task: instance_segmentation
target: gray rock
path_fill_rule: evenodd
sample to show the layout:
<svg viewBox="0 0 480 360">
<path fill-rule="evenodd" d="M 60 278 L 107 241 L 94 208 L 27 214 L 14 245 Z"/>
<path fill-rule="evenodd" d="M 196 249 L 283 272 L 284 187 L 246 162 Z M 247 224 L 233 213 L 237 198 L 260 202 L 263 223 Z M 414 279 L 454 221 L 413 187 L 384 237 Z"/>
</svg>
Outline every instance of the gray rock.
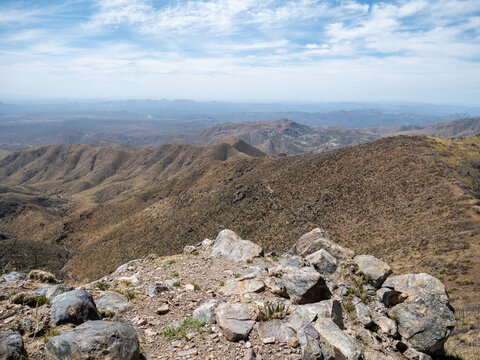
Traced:
<svg viewBox="0 0 480 360">
<path fill-rule="evenodd" d="M 330 318 L 339 328 L 343 329 L 343 320 L 342 309 L 341 305 L 339 301 L 334 299 L 329 299 L 331 300 L 326 300 L 316 303 L 301 305 L 297 305 L 294 312 L 300 315 L 304 319 L 310 323 L 314 322 L 317 318 L 321 317 Z"/>
<path fill-rule="evenodd" d="M 403 354 L 405 358 L 409 359 L 410 360 L 432 360 L 432 357 L 424 353 L 418 351 L 412 348 L 408 348 Z"/>
<path fill-rule="evenodd" d="M 216 322 L 215 319 L 215 308 L 218 302 L 217 300 L 212 299 L 204 302 L 196 309 L 195 309 L 193 313 L 193 317 L 199 320 L 204 320 L 209 324 L 213 324 Z"/>
<path fill-rule="evenodd" d="M 313 326 L 317 331 L 320 336 L 323 345 L 331 348 L 331 353 L 335 354 L 335 359 L 339 359 L 358 360 L 362 358 L 362 351 L 355 341 L 341 330 L 331 319 L 325 318 L 318 318 L 313 324 Z"/>
<path fill-rule="evenodd" d="M 363 324 L 365 327 L 369 327 L 373 325 L 373 321 L 368 308 L 366 305 L 360 302 L 355 305 L 356 314 L 358 319 L 362 325 Z"/>
<path fill-rule="evenodd" d="M 54 285 L 49 287 L 46 292 L 45 296 L 50 300 L 52 300 L 57 296 L 64 293 L 74 290 L 75 289 L 71 286 L 66 285 L 62 284 L 57 284 L 59 285 Z"/>
<path fill-rule="evenodd" d="M 325 281 L 313 267 L 306 267 L 299 269 L 294 269 L 282 275 L 281 279 L 291 300 L 300 304 L 312 303 L 328 299 L 330 298 L 331 294 Z"/>
<path fill-rule="evenodd" d="M 122 322 L 98 321 L 89 321 L 71 330 L 65 332 L 58 336 L 52 337 L 46 345 L 47 359 L 56 360 L 85 359 L 98 360 L 102 359 L 121 360 L 139 360 L 140 356 L 139 341 L 134 327 L 130 324 Z"/>
<path fill-rule="evenodd" d="M 259 322 L 255 324 L 255 328 L 258 334 L 261 339 L 275 338 L 276 342 L 284 343 L 288 343 L 291 338 L 296 338 L 296 332 L 287 324 L 285 320 L 279 319 L 275 319 L 267 321 Z"/>
<path fill-rule="evenodd" d="M 189 255 L 193 253 L 196 249 L 196 247 L 191 245 L 188 245 L 184 247 L 183 252 L 184 254 Z"/>
<path fill-rule="evenodd" d="M 456 323 L 454 311 L 449 302 L 448 295 L 443 284 L 436 278 L 427 274 L 414 274 L 391 276 L 384 282 L 384 286 L 399 292 L 406 297 L 405 301 L 390 308 L 388 311 L 389 316 L 397 321 L 398 325 L 398 332 L 402 337 L 404 342 L 417 351 L 431 355 L 441 355 L 444 351 L 444 344 L 450 335 Z"/>
<path fill-rule="evenodd" d="M 388 264 L 370 255 L 359 255 L 355 256 L 354 260 L 363 274 L 371 278 L 372 284 L 378 288 L 379 288 L 387 277 L 392 274 L 392 270 Z"/>
<path fill-rule="evenodd" d="M 264 283 L 269 290 L 271 292 L 275 295 L 283 297 L 288 297 L 288 293 L 287 293 L 286 289 L 281 280 L 275 277 L 265 277 L 267 278 L 263 279 Z"/>
<path fill-rule="evenodd" d="M 134 268 L 140 264 L 144 262 L 144 259 L 134 259 L 118 267 L 111 275 L 112 277 L 116 277 L 121 275 L 125 273 L 126 272 L 131 271 L 128 269 L 132 269 Z"/>
<path fill-rule="evenodd" d="M 234 232 L 230 230 L 222 230 L 218 235 L 212 248 L 211 256 L 216 257 L 223 257 L 238 261 L 245 261 L 262 256 L 263 250 L 261 247 L 248 240 L 243 240 Z"/>
<path fill-rule="evenodd" d="M 18 360 L 23 358 L 28 360 L 28 356 L 24 347 L 23 339 L 20 333 L 12 331 L 0 331 L 0 359 L 9 360 Z"/>
<path fill-rule="evenodd" d="M 228 283 L 219 290 L 219 292 L 225 295 L 243 294 L 250 293 L 257 293 L 261 292 L 265 289 L 265 285 L 262 281 L 255 279 L 248 279 L 240 281 L 232 281 Z"/>
<path fill-rule="evenodd" d="M 152 285 L 148 286 L 147 291 L 147 292 L 150 297 L 154 297 L 164 292 L 173 291 L 173 288 L 172 288 L 164 282 L 157 282 Z"/>
<path fill-rule="evenodd" d="M 207 248 L 211 246 L 212 244 L 213 246 L 214 241 L 210 239 L 205 239 L 201 242 L 201 246 L 204 248 Z"/>
<path fill-rule="evenodd" d="M 263 279 L 266 275 L 267 277 L 268 272 L 266 268 L 260 266 L 256 266 L 254 267 L 250 267 L 248 271 L 240 278 L 243 279 L 254 279 L 252 278 Z"/>
<path fill-rule="evenodd" d="M 319 334 L 311 324 L 297 313 L 292 313 L 286 320 L 286 325 L 290 327 L 295 331 L 297 335 L 298 341 L 301 347 L 302 359 L 317 360 L 323 359 L 323 353 L 322 348 L 320 344 Z"/>
<path fill-rule="evenodd" d="M 96 303 L 97 308 L 99 312 L 103 313 L 108 312 L 116 314 L 124 312 L 132 308 L 130 304 L 129 305 L 129 300 L 123 295 L 119 293 L 115 292 L 106 292 Z"/>
<path fill-rule="evenodd" d="M 375 318 L 375 323 L 378 325 L 382 332 L 390 336 L 395 337 L 397 334 L 398 330 L 397 325 L 395 321 L 385 316 L 377 316 L 379 317 Z"/>
<path fill-rule="evenodd" d="M 322 249 L 318 251 L 311 254 L 306 257 L 306 259 L 310 264 L 314 266 L 316 270 L 323 274 L 330 274 L 336 271 L 337 267 L 337 260 L 329 253 L 326 250 Z"/>
<path fill-rule="evenodd" d="M 17 281 L 24 280 L 27 278 L 25 274 L 19 272 L 13 271 L 11 273 L 5 274 L 0 277 L 0 282 L 12 282 Z"/>
<path fill-rule="evenodd" d="M 239 304 L 221 303 L 215 310 L 215 315 L 216 321 L 226 339 L 230 341 L 246 340 L 255 323 L 254 319 L 256 316 L 255 311 L 247 305 L 243 304 Z"/>
<path fill-rule="evenodd" d="M 323 249 L 339 260 L 353 258 L 354 254 L 352 250 L 345 248 L 329 240 L 328 234 L 323 230 L 317 228 L 302 236 L 295 244 L 291 249 L 291 253 L 296 254 L 302 256 L 306 256 Z"/>
<path fill-rule="evenodd" d="M 52 325 L 56 326 L 68 323 L 80 324 L 88 320 L 98 320 L 101 318 L 91 295 L 82 290 L 72 290 L 74 291 L 67 292 L 57 296 L 52 300 L 50 312 L 50 320 Z"/>
</svg>

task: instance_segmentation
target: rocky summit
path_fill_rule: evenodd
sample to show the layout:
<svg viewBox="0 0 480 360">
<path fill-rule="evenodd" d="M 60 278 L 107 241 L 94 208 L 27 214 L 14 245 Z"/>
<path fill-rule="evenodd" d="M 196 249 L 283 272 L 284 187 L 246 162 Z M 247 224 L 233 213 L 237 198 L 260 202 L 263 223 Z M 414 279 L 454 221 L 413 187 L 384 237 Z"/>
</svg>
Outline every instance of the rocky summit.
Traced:
<svg viewBox="0 0 480 360">
<path fill-rule="evenodd" d="M 289 252 L 280 256 L 270 253 L 264 255 L 263 249 L 252 241 L 245 240 L 230 230 L 222 230 L 214 241 L 207 239 L 196 245 L 186 247 L 183 254 L 165 257 L 154 255 L 128 262 L 109 275 L 87 284 L 58 284 L 46 286 L 37 278 L 15 273 L 4 276 L 0 286 L 0 359 L 229 359 L 258 360 L 262 359 L 399 360 L 438 359 L 445 355 L 444 345 L 456 325 L 455 314 L 445 287 L 440 280 L 426 273 L 396 274 L 385 261 L 366 254 L 355 254 L 352 250 L 338 245 L 320 228 L 301 236 Z"/>
</svg>

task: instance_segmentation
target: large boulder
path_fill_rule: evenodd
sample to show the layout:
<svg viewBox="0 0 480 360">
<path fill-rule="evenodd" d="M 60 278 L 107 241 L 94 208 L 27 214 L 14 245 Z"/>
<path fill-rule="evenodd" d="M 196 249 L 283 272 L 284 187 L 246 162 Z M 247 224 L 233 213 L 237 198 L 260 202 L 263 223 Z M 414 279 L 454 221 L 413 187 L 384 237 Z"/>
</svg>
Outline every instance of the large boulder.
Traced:
<svg viewBox="0 0 480 360">
<path fill-rule="evenodd" d="M 314 253 L 322 249 L 326 250 L 329 253 L 339 260 L 353 258 L 354 254 L 352 250 L 345 248 L 331 241 L 330 240 L 327 233 L 323 229 L 316 228 L 310 232 L 300 237 L 294 245 L 291 250 L 292 253 L 297 255 L 306 256 Z"/>
<path fill-rule="evenodd" d="M 322 345 L 328 349 L 330 349 L 330 353 L 335 354 L 335 359 L 339 359 L 358 360 L 362 358 L 362 351 L 360 346 L 356 342 L 356 341 L 343 332 L 331 319 L 320 317 L 313 323 L 313 326 L 317 331 L 321 339 Z"/>
<path fill-rule="evenodd" d="M 238 341 L 247 339 L 255 323 L 256 313 L 250 306 L 243 304 L 239 304 L 221 303 L 215 310 L 215 315 L 216 321 L 226 339 L 230 341 Z"/>
<path fill-rule="evenodd" d="M 294 269 L 282 275 L 281 279 L 291 300 L 299 304 L 313 303 L 331 298 L 331 294 L 325 281 L 313 267 L 305 267 L 300 269 Z"/>
<path fill-rule="evenodd" d="M 121 294 L 116 292 L 106 292 L 96 303 L 97 308 L 100 313 L 107 314 L 116 314 L 127 311 L 131 308 L 128 298 Z"/>
<path fill-rule="evenodd" d="M 370 278 L 372 283 L 375 287 L 379 288 L 387 277 L 392 274 L 392 270 L 388 264 L 370 255 L 359 255 L 354 257 L 354 261 L 358 266 L 360 271 L 365 275 Z"/>
<path fill-rule="evenodd" d="M 407 298 L 402 302 L 391 307 L 388 312 L 389 316 L 394 319 L 398 324 L 398 332 L 406 343 L 416 350 L 431 355 L 441 355 L 444 351 L 444 344 L 450 335 L 456 323 L 454 310 L 449 303 L 448 295 L 444 286 L 441 281 L 430 275 L 422 273 L 420 274 L 412 274 L 391 276 L 384 282 L 383 287 L 392 289 L 400 293 Z"/>
<path fill-rule="evenodd" d="M 288 343 L 290 339 L 297 339 L 296 333 L 289 325 L 286 319 L 274 319 L 272 320 L 258 322 L 255 326 L 256 331 L 257 331 L 260 338 L 261 339 L 275 338 L 276 342 L 284 343 Z"/>
<path fill-rule="evenodd" d="M 211 256 L 218 257 L 223 257 L 237 261 L 246 261 L 263 255 L 263 249 L 259 246 L 248 240 L 243 240 L 233 231 L 227 229 L 221 231 L 218 235 L 212 248 Z"/>
<path fill-rule="evenodd" d="M 0 359 L 8 360 L 12 360 L 27 359 L 28 356 L 25 350 L 24 345 L 23 339 L 20 333 L 12 331 L 0 331 Z"/>
<path fill-rule="evenodd" d="M 88 320 L 99 320 L 101 317 L 98 311 L 91 295 L 83 290 L 74 290 L 62 294 L 55 297 L 51 303 L 50 316 L 50 321 L 53 326 L 57 326 L 63 324 L 70 323 L 78 325 Z"/>
<path fill-rule="evenodd" d="M 136 360 L 140 359 L 140 354 L 139 341 L 134 327 L 130 324 L 123 322 L 97 321 L 89 321 L 77 327 L 58 336 L 52 337 L 46 345 L 47 359 L 56 360 L 84 359 L 97 360 L 103 359 L 116 360 Z"/>
</svg>

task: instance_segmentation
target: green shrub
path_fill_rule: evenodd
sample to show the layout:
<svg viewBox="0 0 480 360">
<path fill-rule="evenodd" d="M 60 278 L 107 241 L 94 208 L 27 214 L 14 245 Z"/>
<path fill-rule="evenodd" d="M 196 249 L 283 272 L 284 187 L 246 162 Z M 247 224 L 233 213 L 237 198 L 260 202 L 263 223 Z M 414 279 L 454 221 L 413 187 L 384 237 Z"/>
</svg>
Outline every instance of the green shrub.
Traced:
<svg viewBox="0 0 480 360">
<path fill-rule="evenodd" d="M 163 336 L 169 341 L 176 339 L 178 340 L 183 339 L 186 341 L 190 341 L 187 335 L 186 330 L 191 329 L 196 329 L 200 335 L 205 332 L 209 333 L 213 332 L 210 326 L 206 326 L 206 321 L 197 319 L 192 317 L 187 318 L 183 319 L 180 325 L 176 326 L 171 325 L 164 328 L 162 332 Z"/>
<path fill-rule="evenodd" d="M 105 291 L 109 289 L 110 285 L 106 283 L 100 282 L 95 285 L 96 287 L 97 288 L 103 291 Z"/>
<path fill-rule="evenodd" d="M 273 319 L 281 319 L 287 316 L 291 311 L 290 307 L 284 305 L 286 304 L 270 303 L 265 304 L 267 305 L 261 306 L 257 309 L 257 321 L 267 321 Z"/>
</svg>

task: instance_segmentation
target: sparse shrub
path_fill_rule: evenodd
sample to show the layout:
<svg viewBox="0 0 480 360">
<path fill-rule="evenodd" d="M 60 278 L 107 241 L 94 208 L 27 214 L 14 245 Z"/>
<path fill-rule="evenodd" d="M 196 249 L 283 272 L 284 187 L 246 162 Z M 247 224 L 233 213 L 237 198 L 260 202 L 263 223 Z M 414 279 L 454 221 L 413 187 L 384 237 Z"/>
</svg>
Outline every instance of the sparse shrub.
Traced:
<svg viewBox="0 0 480 360">
<path fill-rule="evenodd" d="M 176 260 L 174 259 L 170 259 L 172 260 L 168 260 L 165 264 L 166 266 L 170 266 L 175 264 L 176 262 Z"/>
<path fill-rule="evenodd" d="M 169 341 L 176 339 L 178 340 L 183 339 L 186 341 L 190 341 L 186 333 L 186 329 L 196 329 L 200 335 L 204 332 L 211 333 L 212 331 L 211 327 L 206 325 L 206 321 L 197 319 L 192 317 L 187 318 L 183 319 L 180 325 L 176 326 L 171 325 L 164 328 L 162 332 L 163 336 Z"/>
<path fill-rule="evenodd" d="M 181 287 L 181 283 L 178 281 L 174 282 L 172 285 L 175 287 Z"/>
<path fill-rule="evenodd" d="M 178 272 L 174 272 L 172 275 L 172 277 L 178 277 L 179 275 L 179 273 Z"/>
<path fill-rule="evenodd" d="M 45 296 L 44 295 L 36 297 L 36 306 L 39 307 L 44 305 L 47 304 L 47 305 L 50 304 L 50 300 Z"/>
<path fill-rule="evenodd" d="M 344 309 L 348 312 L 352 312 L 355 308 L 354 304 L 350 301 L 345 301 L 343 304 Z"/>
<path fill-rule="evenodd" d="M 96 287 L 97 288 L 103 291 L 105 291 L 109 289 L 110 285 L 106 283 L 100 282 L 95 285 Z"/>
<path fill-rule="evenodd" d="M 100 310 L 99 312 L 101 315 L 103 319 L 111 319 L 115 316 L 115 312 L 114 311 L 106 310 Z"/>
<path fill-rule="evenodd" d="M 192 255 L 198 256 L 199 255 L 199 251 L 198 250 L 194 250 L 192 253 Z"/>
<path fill-rule="evenodd" d="M 136 292 L 130 289 L 128 289 L 123 292 L 123 294 L 126 298 L 127 297 L 128 300 L 132 300 L 132 299 L 136 298 L 137 294 Z"/>
<path fill-rule="evenodd" d="M 27 276 L 31 279 L 37 280 L 41 282 L 48 283 L 55 283 L 58 281 L 57 280 L 53 274 L 49 272 L 41 270 L 32 270 Z"/>
<path fill-rule="evenodd" d="M 270 303 L 265 304 L 267 305 L 261 306 L 257 309 L 257 321 L 267 321 L 273 319 L 281 319 L 287 316 L 291 311 L 290 307 L 284 305 L 286 304 Z"/>
<path fill-rule="evenodd" d="M 234 278 L 240 278 L 241 275 L 239 274 L 234 274 Z"/>
<path fill-rule="evenodd" d="M 225 282 L 223 281 L 222 280 L 219 284 L 219 287 L 221 287 L 225 286 Z"/>
<path fill-rule="evenodd" d="M 253 263 L 253 260 L 251 259 L 247 259 L 246 262 L 247 263 L 249 264 Z"/>
</svg>

